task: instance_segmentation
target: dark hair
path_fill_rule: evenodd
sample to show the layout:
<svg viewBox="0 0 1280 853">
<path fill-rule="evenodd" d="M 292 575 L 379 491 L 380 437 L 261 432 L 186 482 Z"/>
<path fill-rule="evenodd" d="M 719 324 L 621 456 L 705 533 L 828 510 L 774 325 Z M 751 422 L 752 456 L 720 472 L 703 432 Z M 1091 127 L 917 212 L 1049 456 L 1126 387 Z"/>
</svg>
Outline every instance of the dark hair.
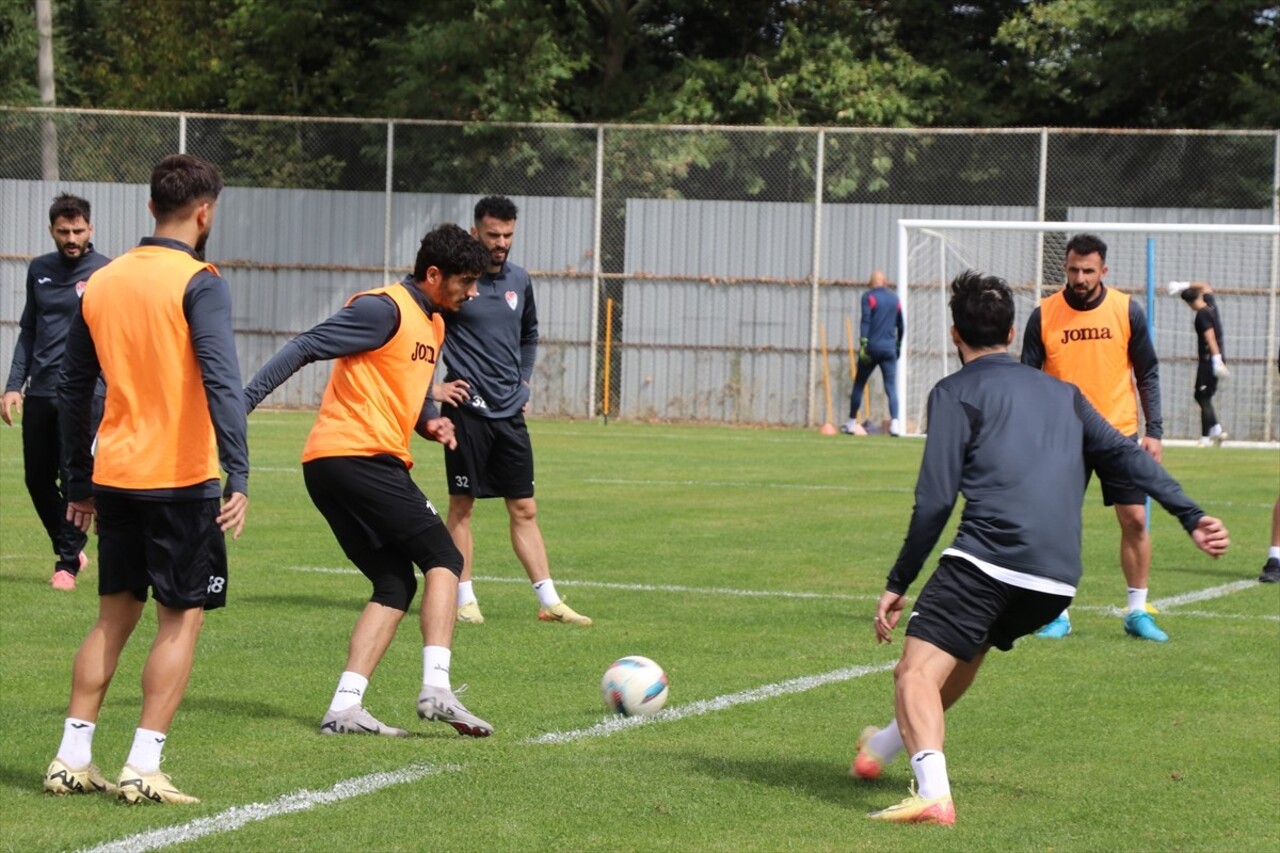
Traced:
<svg viewBox="0 0 1280 853">
<path fill-rule="evenodd" d="M 502 222 L 515 221 L 517 217 L 517 207 L 511 200 L 503 196 L 486 196 L 478 201 L 474 209 L 474 221 L 478 222 L 487 216 Z"/>
<path fill-rule="evenodd" d="M 1200 296 L 1200 291 L 1196 288 L 1188 287 L 1181 291 L 1180 296 L 1184 302 L 1190 305 L 1194 304 Z"/>
<path fill-rule="evenodd" d="M 950 283 L 951 294 L 950 305 L 953 323 L 963 341 L 973 349 L 986 349 L 1007 344 L 1015 313 L 1012 291 L 1004 280 L 998 277 L 985 275 L 973 270 L 965 270 Z"/>
<path fill-rule="evenodd" d="M 83 198 L 67 193 L 56 196 L 49 210 L 49 220 L 51 226 L 59 218 L 74 220 L 82 217 L 86 223 L 92 221 L 90 216 L 91 210 L 90 203 Z"/>
<path fill-rule="evenodd" d="M 1073 236 L 1067 244 L 1065 253 L 1074 253 L 1083 257 L 1096 252 L 1105 263 L 1108 245 L 1096 235 L 1086 233 Z"/>
<path fill-rule="evenodd" d="M 182 211 L 194 202 L 202 200 L 216 201 L 223 187 L 222 178 L 217 168 L 212 163 L 193 155 L 179 154 L 165 157 L 154 168 L 151 177 L 151 197 L 157 221 L 165 220 Z"/>
<path fill-rule="evenodd" d="M 468 273 L 482 274 L 489 266 L 489 253 L 481 243 L 460 227 L 452 223 L 444 223 L 429 231 L 423 238 L 416 259 L 413 274 L 414 281 L 424 281 L 428 267 L 435 266 L 447 277 Z"/>
</svg>

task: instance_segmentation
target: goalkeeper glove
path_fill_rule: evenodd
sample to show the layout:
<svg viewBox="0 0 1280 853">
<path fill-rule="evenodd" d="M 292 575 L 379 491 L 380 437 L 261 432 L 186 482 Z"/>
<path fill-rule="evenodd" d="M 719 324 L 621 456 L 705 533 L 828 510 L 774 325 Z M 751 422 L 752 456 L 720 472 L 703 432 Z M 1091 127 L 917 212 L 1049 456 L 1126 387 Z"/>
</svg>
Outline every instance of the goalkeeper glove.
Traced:
<svg viewBox="0 0 1280 853">
<path fill-rule="evenodd" d="M 1169 281 L 1167 285 L 1167 291 L 1170 296 L 1177 296 L 1183 291 L 1187 289 L 1190 285 L 1190 281 Z"/>
<path fill-rule="evenodd" d="M 1212 367 L 1214 376 L 1218 378 L 1224 378 L 1230 376 L 1229 368 L 1225 365 L 1222 354 L 1216 354 L 1212 356 Z"/>
<path fill-rule="evenodd" d="M 860 340 L 860 344 L 858 352 L 858 361 L 864 364 L 869 363 L 871 359 L 868 348 L 869 343 L 868 338 L 862 337 Z"/>
</svg>

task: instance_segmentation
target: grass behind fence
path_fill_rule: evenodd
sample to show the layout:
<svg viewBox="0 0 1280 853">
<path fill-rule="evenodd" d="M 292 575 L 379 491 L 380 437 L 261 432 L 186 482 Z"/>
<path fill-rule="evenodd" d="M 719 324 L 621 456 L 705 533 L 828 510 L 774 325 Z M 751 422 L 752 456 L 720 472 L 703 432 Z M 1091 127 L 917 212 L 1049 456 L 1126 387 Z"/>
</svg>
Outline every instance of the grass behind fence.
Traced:
<svg viewBox="0 0 1280 853">
<path fill-rule="evenodd" d="M 901 645 L 875 646 L 870 616 L 908 522 L 921 441 L 820 436 L 817 432 L 555 421 L 533 422 L 541 522 L 560 592 L 597 623 L 590 629 L 539 623 L 536 599 L 510 549 L 501 502 L 479 502 L 475 520 L 478 591 L 488 622 L 456 629 L 453 681 L 470 685 L 463 701 L 498 728 L 492 738 L 472 741 L 414 716 L 422 662 L 416 619 L 407 619 L 372 682 L 365 702 L 383 721 L 412 729 L 413 739 L 319 737 L 316 731 L 344 662 L 349 631 L 368 594 L 304 492 L 297 460 L 311 415 L 262 411 L 251 417 L 251 503 L 246 534 L 231 546 L 231 607 L 208 615 L 186 700 L 170 734 L 164 769 L 204 803 L 193 807 L 123 807 L 106 797 L 50 798 L 40 793 L 40 776 L 59 744 L 73 654 L 96 613 L 93 565 L 71 595 L 49 589 L 50 554 L 22 484 L 19 430 L 0 429 L 0 760 L 0 849 L 81 849 L 213 816 L 218 829 L 182 846 L 191 850 L 1017 850 L 1276 850 L 1280 833 L 1280 588 L 1250 584 L 1262 565 L 1279 471 L 1275 450 L 1168 448 L 1165 463 L 1193 497 L 1229 523 L 1234 549 L 1218 562 L 1201 555 L 1171 518 L 1156 510 L 1152 596 L 1156 601 L 1224 587 L 1216 596 L 1167 607 L 1159 619 L 1173 639 L 1165 646 L 1127 639 L 1110 607 L 1124 604 L 1116 523 L 1093 486 L 1086 500 L 1086 569 L 1068 641 L 1022 640 L 1011 654 L 992 654 L 975 688 L 948 716 L 947 754 L 959 819 L 955 830 L 874 825 L 862 815 L 904 797 L 911 774 L 901 759 L 875 784 L 846 777 L 856 732 L 892 716 L 891 665 Z M 646 654 L 671 675 L 670 719 L 590 736 L 602 719 L 598 680 L 609 662 L 624 654 Z M 150 611 L 124 657 L 99 723 L 94 759 L 112 777 L 126 756 L 139 710 L 138 679 L 155 621 Z M 439 448 L 419 442 L 416 478 L 438 507 L 446 505 Z M 326 804 L 322 792 L 382 771 L 413 779 Z M 803 691 L 757 689 L 844 670 L 843 678 Z M 256 803 L 275 815 L 239 825 L 244 806 Z M 283 802 L 306 802 L 309 808 L 284 813 Z M 560 732 L 562 743 L 530 742 Z"/>
</svg>

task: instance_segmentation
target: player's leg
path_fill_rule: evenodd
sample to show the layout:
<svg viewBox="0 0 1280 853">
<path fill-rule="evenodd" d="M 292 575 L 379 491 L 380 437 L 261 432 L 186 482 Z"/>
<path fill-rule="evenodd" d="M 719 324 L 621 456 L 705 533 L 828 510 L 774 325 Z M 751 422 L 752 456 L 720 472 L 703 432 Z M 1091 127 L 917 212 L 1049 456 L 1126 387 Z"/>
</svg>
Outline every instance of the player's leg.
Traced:
<svg viewBox="0 0 1280 853">
<path fill-rule="evenodd" d="M 1148 592 L 1151 558 L 1151 541 L 1147 525 L 1147 514 L 1144 499 L 1141 503 L 1117 501 L 1114 506 L 1120 529 L 1120 560 L 1127 587 L 1127 602 L 1124 629 L 1129 636 L 1160 642 L 1168 641 L 1168 635 L 1157 626 L 1147 607 Z M 1126 496 L 1129 501 L 1141 496 L 1140 491 Z"/>
<path fill-rule="evenodd" d="M 484 623 L 472 582 L 474 545 L 472 523 L 476 497 L 492 496 L 486 490 L 485 477 L 492 441 L 489 421 L 472 414 L 465 408 L 447 405 L 441 411 L 454 422 L 457 447 L 444 450 L 447 487 L 449 502 L 446 520 L 447 528 L 463 558 L 463 566 L 457 592 L 456 617 L 458 621 L 474 624 Z"/>
<path fill-rule="evenodd" d="M 487 478 L 489 484 L 503 496 L 509 518 L 509 532 L 513 550 L 524 568 L 539 602 L 539 620 L 590 626 L 592 619 L 578 613 L 564 603 L 557 591 L 551 575 L 545 543 L 537 519 L 538 509 L 534 494 L 534 459 L 530 436 L 523 415 L 517 415 L 509 419 L 493 422 L 493 441 Z"/>
<path fill-rule="evenodd" d="M 32 396 L 24 399 L 22 431 L 24 478 L 27 490 L 56 557 L 51 580 L 53 587 L 60 589 L 75 589 L 75 576 L 79 571 L 78 550 L 74 560 L 64 563 L 60 550 L 64 527 L 71 526 L 65 517 L 66 507 L 59 483 L 61 453 L 56 403 L 50 398 Z"/>
<path fill-rule="evenodd" d="M 458 580 L 462 570 L 462 557 L 445 526 L 434 517 L 417 533 L 397 545 L 424 571 L 424 591 L 420 609 L 420 624 L 423 641 L 423 682 L 417 701 L 417 712 L 420 718 L 447 723 L 462 735 L 484 737 L 493 733 L 493 726 L 470 712 L 457 698 L 451 686 L 452 642 L 457 611 L 456 605 Z"/>
<path fill-rule="evenodd" d="M 891 355 L 883 358 L 879 363 L 885 388 L 885 392 L 888 399 L 890 418 L 890 426 L 889 431 L 891 436 L 898 436 L 902 434 L 902 428 L 899 413 L 899 405 L 897 393 L 897 357 Z"/>
<path fill-rule="evenodd" d="M 409 478 L 402 462 L 391 457 L 336 457 L 311 460 L 303 464 L 304 482 L 311 499 L 326 520 L 342 550 L 373 586 L 370 599 L 358 618 L 349 639 L 347 660 L 319 729 L 321 734 L 375 734 L 406 737 L 408 731 L 383 724 L 365 709 L 363 702 L 370 678 L 389 645 L 416 592 L 417 584 L 411 561 L 384 540 L 383 528 L 401 532 L 395 525 L 403 520 L 392 509 L 402 501 L 400 478 Z M 422 511 L 426 511 L 426 499 L 420 497 Z"/>
<path fill-rule="evenodd" d="M 866 361 L 858 360 L 855 373 L 855 377 L 850 399 L 850 410 L 849 418 L 840 430 L 847 434 L 855 434 L 855 428 L 858 423 L 858 413 L 861 408 L 865 388 L 874 368 L 874 364 L 870 360 Z"/>
<path fill-rule="evenodd" d="M 1267 560 L 1265 562 L 1258 580 L 1263 583 L 1280 583 L 1280 499 L 1277 499 L 1273 507 L 1270 544 Z"/>
<path fill-rule="evenodd" d="M 128 591 L 99 597 L 99 617 L 83 641 L 73 663 L 71 694 L 59 749 L 44 776 L 43 790 L 59 795 L 101 792 L 115 793 L 116 789 L 93 763 L 92 746 L 98 716 L 106 694 L 116 670 L 121 652 L 141 616 L 144 602 Z"/>
<path fill-rule="evenodd" d="M 1217 385 L 1217 377 L 1213 374 L 1211 362 L 1202 361 L 1198 365 L 1193 396 L 1200 409 L 1201 431 L 1200 446 L 1208 446 L 1213 443 L 1215 438 L 1223 432 L 1218 422 L 1213 400 Z"/>
<path fill-rule="evenodd" d="M 124 801 L 187 804 L 199 802 L 197 798 L 179 791 L 159 768 L 168 732 L 184 696 L 194 664 L 197 641 L 203 627 L 205 607 L 219 607 L 225 603 L 227 571 L 225 538 L 217 522 L 221 500 L 215 498 L 166 502 L 133 501 L 141 522 L 147 575 L 156 602 L 157 632 L 142 672 L 142 705 L 138 729 L 118 782 L 119 795 Z M 106 554 L 100 560 L 100 571 L 106 571 Z M 215 588 L 210 579 L 215 577 L 221 580 Z"/>
<path fill-rule="evenodd" d="M 407 730 L 386 725 L 372 715 L 364 706 L 364 699 L 371 677 L 385 654 L 416 592 L 417 584 L 412 565 L 395 547 L 384 547 L 351 555 L 354 563 L 373 585 L 372 595 L 357 620 L 349 640 L 347 659 L 320 727 L 321 734 L 375 734 L 389 736 L 408 736 Z"/>
</svg>

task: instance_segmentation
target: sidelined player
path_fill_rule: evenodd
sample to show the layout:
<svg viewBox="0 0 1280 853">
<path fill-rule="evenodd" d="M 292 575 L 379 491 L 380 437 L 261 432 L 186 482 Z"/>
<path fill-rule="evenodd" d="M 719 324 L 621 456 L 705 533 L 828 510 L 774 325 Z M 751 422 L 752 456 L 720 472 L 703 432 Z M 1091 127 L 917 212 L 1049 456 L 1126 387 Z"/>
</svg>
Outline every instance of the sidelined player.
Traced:
<svg viewBox="0 0 1280 853">
<path fill-rule="evenodd" d="M 1157 462 L 1161 462 L 1163 429 L 1157 358 L 1142 308 L 1126 294 L 1107 287 L 1102 280 L 1106 273 L 1106 244 L 1095 235 L 1079 234 L 1068 241 L 1065 258 L 1066 286 L 1059 292 L 1042 300 L 1028 320 L 1021 357 L 1022 362 L 1075 385 L 1111 425 L 1137 442 L 1139 422 L 1134 390 L 1134 376 L 1146 423 L 1140 446 Z M 1127 603 L 1124 630 L 1129 636 L 1166 643 L 1168 635 L 1157 626 L 1147 607 L 1152 544 L 1147 528 L 1146 494 L 1132 482 L 1099 474 L 1104 504 L 1114 507 L 1121 531 L 1120 564 L 1127 583 Z M 1063 638 L 1072 631 L 1066 611 L 1037 634 L 1045 638 Z"/>
<path fill-rule="evenodd" d="M 484 247 L 456 225 L 444 224 L 425 234 L 412 273 L 399 283 L 354 295 L 341 311 L 289 342 L 259 370 L 244 392 L 248 411 L 306 364 L 323 359 L 336 359 L 317 417 L 302 453 L 304 481 L 313 502 L 328 522 L 345 554 L 373 584 L 373 594 L 352 631 L 345 668 L 319 730 L 323 734 L 375 734 L 406 737 L 408 731 L 380 723 L 362 704 L 369 681 L 417 592 L 416 563 L 426 582 L 419 616 L 423 642 L 423 685 L 416 704 L 419 717 L 446 722 L 463 734 L 482 738 L 492 733 L 493 726 L 470 713 L 451 692 L 450 669 L 458 580 L 464 562 L 439 514 L 410 477 L 412 432 L 452 447 L 455 441 L 451 421 L 439 416 L 428 394 L 444 334 L 443 312 L 456 312 L 476 291 L 476 280 L 488 262 Z"/>
<path fill-rule="evenodd" d="M 84 532 L 96 521 L 99 540 L 99 615 L 76 655 L 62 743 L 44 778 L 44 790 L 57 794 L 114 791 L 91 762 L 95 725 L 123 649 L 141 619 L 149 589 L 156 602 L 156 635 L 143 670 L 140 722 L 118 782 L 119 797 L 129 802 L 195 803 L 199 800 L 178 790 L 160 769 L 161 753 L 190 676 L 205 610 L 223 606 L 227 592 L 226 531 L 238 537 L 246 520 L 249 465 L 240 376 L 232 330 L 230 290 L 215 268 L 203 260 L 203 248 L 212 230 L 222 179 L 213 164 L 187 154 L 164 158 L 152 171 L 149 207 L 155 218 L 154 235 L 92 275 L 69 331 L 58 394 L 64 456 L 68 465 L 67 519 Z M 97 437 L 97 457 L 91 455 L 93 398 L 100 372 L 106 383 L 105 407 Z M 228 474 L 225 491 L 219 484 L 219 461 Z"/>
<path fill-rule="evenodd" d="M 952 337 L 964 366 L 935 385 L 928 400 L 928 430 L 908 533 L 877 606 L 874 622 L 877 642 L 889 642 L 905 606 L 905 596 L 947 523 L 959 493 L 966 499 L 957 533 L 911 610 L 901 657 L 895 669 L 895 717 L 882 731 L 869 726 L 859 739 L 851 776 L 877 779 L 885 764 L 906 748 L 918 787 L 911 797 L 868 817 L 888 822 L 954 824 L 955 813 L 943 750 L 945 712 L 969 687 L 990 648 L 1011 649 L 1015 640 L 1048 622 L 1071 601 L 1081 576 L 1081 512 L 1088 465 L 1105 475 L 1126 477 L 1147 491 L 1180 521 L 1198 547 L 1215 558 L 1229 547 L 1228 533 L 1220 520 L 1208 516 L 1182 493 L 1177 483 L 1135 443 L 1109 425 L 1075 387 L 1018 363 L 1006 352 L 1014 333 L 1012 292 L 1003 280 L 967 271 L 951 282 Z"/>
</svg>

